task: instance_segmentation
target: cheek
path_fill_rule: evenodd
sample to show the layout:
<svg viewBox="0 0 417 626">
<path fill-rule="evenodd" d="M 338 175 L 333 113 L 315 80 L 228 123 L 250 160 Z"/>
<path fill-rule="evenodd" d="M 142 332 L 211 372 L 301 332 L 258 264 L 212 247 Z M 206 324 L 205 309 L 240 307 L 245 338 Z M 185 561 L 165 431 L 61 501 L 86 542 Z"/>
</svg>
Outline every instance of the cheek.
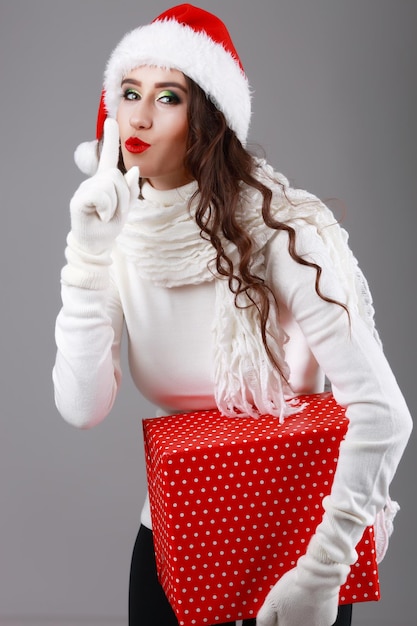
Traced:
<svg viewBox="0 0 417 626">
<path fill-rule="evenodd" d="M 118 122 L 119 129 L 119 133 L 122 134 L 123 133 L 123 129 L 125 125 L 124 122 L 124 118 L 123 114 L 120 109 L 120 106 L 117 112 L 115 120 Z"/>
<path fill-rule="evenodd" d="M 179 143 L 185 148 L 187 142 L 189 130 L 188 121 L 183 121 L 182 119 L 181 124 L 179 124 L 177 128 L 177 132 L 175 134 L 175 140 Z"/>
<path fill-rule="evenodd" d="M 163 122 L 165 126 L 165 130 L 168 136 L 174 141 L 179 141 L 183 142 L 187 138 L 189 125 L 188 124 L 188 117 L 185 109 L 180 110 L 176 109 L 173 109 L 170 115 L 166 116 Z"/>
<path fill-rule="evenodd" d="M 120 134 L 128 132 L 130 124 L 130 116 L 131 114 L 126 102 L 123 99 L 119 104 L 115 118 L 118 123 Z"/>
</svg>

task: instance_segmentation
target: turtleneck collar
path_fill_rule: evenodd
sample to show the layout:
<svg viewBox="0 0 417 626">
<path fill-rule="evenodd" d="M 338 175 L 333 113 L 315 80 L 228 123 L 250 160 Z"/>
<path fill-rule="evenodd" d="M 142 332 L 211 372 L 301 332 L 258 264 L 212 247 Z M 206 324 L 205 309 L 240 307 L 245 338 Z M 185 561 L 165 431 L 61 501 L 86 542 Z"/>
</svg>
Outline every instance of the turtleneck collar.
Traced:
<svg viewBox="0 0 417 626">
<path fill-rule="evenodd" d="M 165 190 L 160 190 L 156 189 L 145 179 L 142 184 L 141 191 L 142 198 L 150 202 L 164 206 L 171 206 L 186 199 L 187 201 L 198 188 L 198 184 L 195 180 L 177 188 Z"/>
</svg>

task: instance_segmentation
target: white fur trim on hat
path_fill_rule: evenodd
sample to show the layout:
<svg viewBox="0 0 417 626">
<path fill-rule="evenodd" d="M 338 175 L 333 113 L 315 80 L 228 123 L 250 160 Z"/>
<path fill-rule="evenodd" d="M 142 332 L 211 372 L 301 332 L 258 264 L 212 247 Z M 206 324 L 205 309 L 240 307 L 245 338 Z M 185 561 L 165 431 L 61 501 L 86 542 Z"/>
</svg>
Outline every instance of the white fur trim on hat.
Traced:
<svg viewBox="0 0 417 626">
<path fill-rule="evenodd" d="M 106 108 L 110 117 L 115 117 L 122 94 L 121 81 L 131 70 L 143 65 L 151 65 L 176 69 L 182 72 L 199 85 L 216 106 L 225 116 L 228 125 L 244 145 L 246 141 L 251 115 L 251 99 L 248 81 L 238 62 L 221 44 L 217 43 L 204 32 L 197 31 L 172 19 L 168 19 L 137 28 L 126 34 L 113 52 L 108 62 L 104 78 L 105 100 Z"/>
</svg>

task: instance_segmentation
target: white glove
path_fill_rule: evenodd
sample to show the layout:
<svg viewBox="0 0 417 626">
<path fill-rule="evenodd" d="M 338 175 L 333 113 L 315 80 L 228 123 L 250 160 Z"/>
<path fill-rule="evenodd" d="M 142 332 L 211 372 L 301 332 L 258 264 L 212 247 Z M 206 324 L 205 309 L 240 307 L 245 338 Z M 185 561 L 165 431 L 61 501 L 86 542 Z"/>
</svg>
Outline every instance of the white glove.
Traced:
<svg viewBox="0 0 417 626">
<path fill-rule="evenodd" d="M 117 121 L 107 117 L 104 127 L 104 139 L 97 172 L 94 176 L 84 181 L 76 191 L 70 203 L 71 223 L 71 237 L 77 249 L 88 254 L 97 255 L 110 250 L 116 238 L 122 230 L 131 204 L 139 197 L 139 171 L 137 167 L 132 167 L 124 176 L 117 167 L 119 156 L 119 131 Z"/>
<path fill-rule="evenodd" d="M 338 609 L 340 587 L 346 580 L 351 567 L 345 564 L 336 563 L 325 557 L 324 552 L 311 541 L 306 554 L 299 559 L 296 566 L 281 577 L 268 594 L 257 616 L 256 621 L 257 626 L 310 626 L 332 626 L 336 620 Z"/>
</svg>

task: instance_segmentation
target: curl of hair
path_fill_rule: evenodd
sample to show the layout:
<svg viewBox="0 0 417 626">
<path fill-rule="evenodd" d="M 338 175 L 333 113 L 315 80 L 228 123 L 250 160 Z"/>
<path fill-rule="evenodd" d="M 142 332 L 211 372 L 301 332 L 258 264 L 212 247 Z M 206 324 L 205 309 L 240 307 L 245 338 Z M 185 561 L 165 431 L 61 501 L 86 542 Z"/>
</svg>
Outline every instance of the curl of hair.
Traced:
<svg viewBox="0 0 417 626">
<path fill-rule="evenodd" d="M 273 218 L 271 214 L 272 191 L 254 176 L 255 161 L 253 157 L 242 145 L 232 130 L 227 126 L 224 116 L 207 97 L 200 87 L 186 76 L 189 93 L 189 106 L 188 111 L 189 133 L 185 164 L 188 171 L 198 184 L 198 202 L 195 219 L 201 231 L 201 235 L 209 240 L 213 246 L 216 254 L 215 260 L 217 272 L 228 280 L 229 288 L 235 296 L 235 305 L 238 306 L 239 296 L 244 294 L 251 305 L 257 308 L 263 343 L 270 360 L 284 378 L 283 373 L 268 344 L 267 323 L 272 305 L 278 309 L 278 304 L 272 291 L 262 278 L 251 271 L 253 247 L 253 241 L 236 218 L 243 183 L 259 191 L 262 195 L 262 213 L 265 224 L 276 231 L 285 230 L 289 235 L 289 253 L 296 262 L 313 268 L 316 272 L 315 287 L 317 293 L 323 300 L 339 305 L 348 312 L 346 306 L 327 297 L 320 291 L 320 279 L 322 267 L 299 256 L 296 251 L 296 233 L 292 227 Z M 223 250 L 221 234 L 225 239 L 234 243 L 238 251 L 239 265 L 235 268 L 232 261 Z"/>
</svg>

